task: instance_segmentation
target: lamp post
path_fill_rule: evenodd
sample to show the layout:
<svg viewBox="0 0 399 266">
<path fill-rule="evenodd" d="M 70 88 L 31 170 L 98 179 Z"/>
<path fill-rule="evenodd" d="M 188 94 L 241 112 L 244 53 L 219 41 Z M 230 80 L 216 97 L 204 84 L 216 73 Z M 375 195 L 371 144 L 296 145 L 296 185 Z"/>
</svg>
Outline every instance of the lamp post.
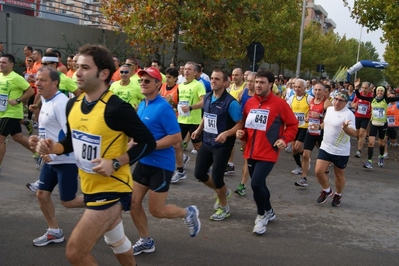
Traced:
<svg viewBox="0 0 399 266">
<path fill-rule="evenodd" d="M 363 26 L 361 26 L 360 35 L 358 43 L 358 49 L 357 54 L 356 63 L 359 62 L 360 49 L 361 45 L 362 32 Z M 357 70 L 355 73 L 354 79 L 356 80 L 357 76 Z"/>
<path fill-rule="evenodd" d="M 302 15 L 301 27 L 300 34 L 299 46 L 298 53 L 297 62 L 296 73 L 296 77 L 299 78 L 300 74 L 301 56 L 302 50 L 303 36 L 304 30 L 304 26 L 306 10 L 306 0 L 303 0 Z"/>
</svg>

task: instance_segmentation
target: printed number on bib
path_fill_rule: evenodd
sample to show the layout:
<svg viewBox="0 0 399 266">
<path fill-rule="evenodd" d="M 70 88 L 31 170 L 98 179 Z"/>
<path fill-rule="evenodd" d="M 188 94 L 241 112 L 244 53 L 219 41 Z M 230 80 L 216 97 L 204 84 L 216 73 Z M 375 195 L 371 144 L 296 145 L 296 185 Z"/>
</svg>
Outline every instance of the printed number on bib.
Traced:
<svg viewBox="0 0 399 266">
<path fill-rule="evenodd" d="M 383 108 L 373 108 L 373 118 L 375 118 L 380 119 L 385 117 L 385 109 Z"/>
<path fill-rule="evenodd" d="M 38 135 L 39 139 L 45 139 L 46 137 L 46 132 L 45 128 L 40 128 L 42 127 L 38 128 Z"/>
<path fill-rule="evenodd" d="M 395 123 L 395 116 L 387 116 L 387 122 L 389 127 L 394 127 Z"/>
<path fill-rule="evenodd" d="M 251 109 L 247 117 L 245 122 L 245 126 L 246 128 L 250 128 L 258 130 L 266 131 L 266 128 L 269 114 L 269 110 L 257 109 Z"/>
<path fill-rule="evenodd" d="M 308 129 L 309 134 L 314 135 L 319 135 L 321 134 L 321 130 L 317 129 L 318 130 L 313 130 L 311 129 L 312 125 L 320 125 L 320 119 L 309 118 Z"/>
<path fill-rule="evenodd" d="M 0 94 L 0 111 L 5 111 L 7 109 L 8 99 L 8 95 Z"/>
<path fill-rule="evenodd" d="M 205 112 L 203 117 L 204 119 L 204 131 L 208 133 L 217 134 L 218 134 L 217 125 L 217 115 L 208 113 Z"/>
<path fill-rule="evenodd" d="M 298 121 L 298 126 L 303 126 L 305 123 L 305 113 L 295 113 L 295 115 Z"/>
<path fill-rule="evenodd" d="M 91 163 L 91 160 L 98 158 L 101 150 L 101 136 L 87 133 L 76 130 L 72 130 L 72 137 L 74 152 L 76 158 L 77 166 L 87 173 L 94 173 L 92 168 L 97 165 Z"/>
<path fill-rule="evenodd" d="M 367 114 L 368 108 L 369 106 L 366 104 L 359 104 L 357 110 L 358 113 L 362 115 L 366 115 Z"/>
<path fill-rule="evenodd" d="M 187 101 L 179 101 L 178 106 L 177 104 L 178 114 L 180 116 L 188 116 L 190 115 L 190 111 L 188 112 L 183 112 L 182 107 L 185 106 L 189 106 L 189 102 Z"/>
</svg>

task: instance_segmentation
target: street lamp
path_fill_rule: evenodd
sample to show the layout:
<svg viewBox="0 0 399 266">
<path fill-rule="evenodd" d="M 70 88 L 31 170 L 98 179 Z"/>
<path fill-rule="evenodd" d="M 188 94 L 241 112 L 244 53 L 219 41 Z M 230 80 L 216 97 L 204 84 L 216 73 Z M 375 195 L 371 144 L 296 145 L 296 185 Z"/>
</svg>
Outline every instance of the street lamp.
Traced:
<svg viewBox="0 0 399 266">
<path fill-rule="evenodd" d="M 297 62 L 296 73 L 296 77 L 299 78 L 300 74 L 301 57 L 302 49 L 303 38 L 304 30 L 304 26 L 306 10 L 306 0 L 303 0 L 302 15 L 301 27 L 300 34 L 299 46 L 298 53 Z"/>
</svg>

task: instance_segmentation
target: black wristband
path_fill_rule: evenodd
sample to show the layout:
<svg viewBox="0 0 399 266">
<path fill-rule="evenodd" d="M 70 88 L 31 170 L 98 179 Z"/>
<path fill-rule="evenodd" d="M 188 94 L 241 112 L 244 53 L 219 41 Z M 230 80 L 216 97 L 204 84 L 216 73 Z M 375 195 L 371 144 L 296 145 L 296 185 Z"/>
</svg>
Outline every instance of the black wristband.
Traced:
<svg viewBox="0 0 399 266">
<path fill-rule="evenodd" d="M 189 110 L 192 111 L 193 110 L 192 106 L 189 106 Z"/>
</svg>

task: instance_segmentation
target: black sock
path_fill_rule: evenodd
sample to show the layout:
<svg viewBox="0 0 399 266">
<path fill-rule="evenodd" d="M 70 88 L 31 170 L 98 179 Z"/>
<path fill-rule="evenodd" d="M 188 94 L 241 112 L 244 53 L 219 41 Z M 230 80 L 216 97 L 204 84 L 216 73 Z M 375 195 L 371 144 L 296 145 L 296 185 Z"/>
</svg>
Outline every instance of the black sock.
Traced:
<svg viewBox="0 0 399 266">
<path fill-rule="evenodd" d="M 294 155 L 293 156 L 293 157 L 296 163 L 299 167 L 303 167 L 301 165 L 300 154 L 298 153 Z"/>
<path fill-rule="evenodd" d="M 183 167 L 177 167 L 177 170 L 179 173 L 183 173 L 184 171 Z"/>
<path fill-rule="evenodd" d="M 380 154 L 382 157 L 384 155 L 385 147 L 386 146 L 379 146 Z"/>
<path fill-rule="evenodd" d="M 368 147 L 368 160 L 371 160 L 373 155 L 373 147 Z"/>
</svg>

